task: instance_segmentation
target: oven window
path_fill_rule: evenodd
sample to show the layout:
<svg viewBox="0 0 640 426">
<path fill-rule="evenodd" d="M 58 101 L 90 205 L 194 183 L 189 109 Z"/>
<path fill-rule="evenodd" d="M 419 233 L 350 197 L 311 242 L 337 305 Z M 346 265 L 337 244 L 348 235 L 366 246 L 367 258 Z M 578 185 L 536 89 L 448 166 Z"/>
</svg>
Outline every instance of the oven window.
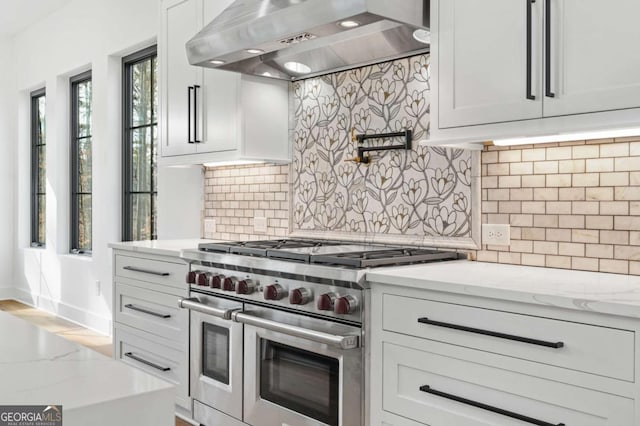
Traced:
<svg viewBox="0 0 640 426">
<path fill-rule="evenodd" d="M 211 324 L 207 323 L 203 323 L 202 348 L 202 374 L 208 377 L 225 384 L 229 385 L 229 329 Z"/>
<path fill-rule="evenodd" d="M 339 361 L 333 358 L 263 339 L 261 341 L 260 396 L 264 399 L 329 425 L 338 425 L 339 409 Z"/>
</svg>

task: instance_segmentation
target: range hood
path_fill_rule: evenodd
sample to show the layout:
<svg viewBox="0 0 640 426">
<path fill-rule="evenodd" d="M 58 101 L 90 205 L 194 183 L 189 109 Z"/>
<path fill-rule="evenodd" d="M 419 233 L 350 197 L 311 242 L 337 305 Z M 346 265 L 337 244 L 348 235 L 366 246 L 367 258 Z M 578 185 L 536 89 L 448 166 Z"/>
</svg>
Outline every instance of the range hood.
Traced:
<svg viewBox="0 0 640 426">
<path fill-rule="evenodd" d="M 236 0 L 192 39 L 186 44 L 188 60 L 193 65 L 226 70 L 287 80 L 294 80 L 425 52 L 429 50 L 429 0 Z"/>
</svg>

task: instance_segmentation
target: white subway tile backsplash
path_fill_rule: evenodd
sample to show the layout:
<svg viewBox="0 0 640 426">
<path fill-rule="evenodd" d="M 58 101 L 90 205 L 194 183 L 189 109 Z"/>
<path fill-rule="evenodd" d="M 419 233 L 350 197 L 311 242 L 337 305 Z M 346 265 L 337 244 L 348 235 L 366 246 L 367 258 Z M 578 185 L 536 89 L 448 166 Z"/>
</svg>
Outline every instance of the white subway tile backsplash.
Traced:
<svg viewBox="0 0 640 426">
<path fill-rule="evenodd" d="M 256 239 L 286 236 L 289 232 L 288 185 L 288 166 L 275 165 L 207 168 L 205 172 L 205 218 L 214 218 L 217 222 L 217 232 L 210 234 L 205 233 L 205 238 L 218 239 Z M 253 217 L 277 218 L 274 222 L 270 222 L 266 234 L 255 235 L 253 228 Z"/>
<path fill-rule="evenodd" d="M 491 168 L 483 168 L 483 188 L 491 188 L 486 194 L 486 203 L 482 206 L 491 212 L 499 206 L 501 215 L 483 215 L 483 223 L 498 219 L 519 230 L 518 234 L 513 233 L 509 254 L 504 248 L 485 246 L 481 257 L 496 262 L 640 275 L 640 141 L 637 137 L 568 143 L 557 143 L 534 146 L 514 146 L 494 152 L 487 147 L 482 158 L 491 161 Z M 500 176 L 486 177 L 488 170 L 500 171 Z"/>
</svg>

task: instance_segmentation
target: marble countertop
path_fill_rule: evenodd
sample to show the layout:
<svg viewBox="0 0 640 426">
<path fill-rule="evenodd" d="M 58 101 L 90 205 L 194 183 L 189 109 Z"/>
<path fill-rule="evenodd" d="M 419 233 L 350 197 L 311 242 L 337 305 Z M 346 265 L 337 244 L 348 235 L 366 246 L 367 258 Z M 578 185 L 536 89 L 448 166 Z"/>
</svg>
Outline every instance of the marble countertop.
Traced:
<svg viewBox="0 0 640 426">
<path fill-rule="evenodd" d="M 373 283 L 381 283 L 446 292 L 558 307 L 640 318 L 640 276 L 623 275 L 537 267 L 520 266 L 460 260 L 458 261 L 380 269 L 366 274 L 367 280 Z"/>
<path fill-rule="evenodd" d="M 164 404 L 169 401 L 169 412 L 171 421 L 175 394 L 175 389 L 173 385 L 126 364 L 64 339 L 10 314 L 0 311 L 0 375 L 2 382 L 0 389 L 0 401 L 6 405 L 63 405 L 63 422 L 74 418 L 74 410 L 78 412 L 96 411 L 101 404 L 112 408 L 140 399 L 155 400 Z M 159 409 L 166 412 L 166 406 Z"/>
<path fill-rule="evenodd" d="M 178 240 L 151 240 L 127 242 L 117 242 L 109 243 L 109 248 L 145 253 L 178 257 L 180 255 L 180 251 L 186 249 L 196 249 L 200 243 L 214 242 L 216 240 L 196 239 L 182 239 Z"/>
</svg>

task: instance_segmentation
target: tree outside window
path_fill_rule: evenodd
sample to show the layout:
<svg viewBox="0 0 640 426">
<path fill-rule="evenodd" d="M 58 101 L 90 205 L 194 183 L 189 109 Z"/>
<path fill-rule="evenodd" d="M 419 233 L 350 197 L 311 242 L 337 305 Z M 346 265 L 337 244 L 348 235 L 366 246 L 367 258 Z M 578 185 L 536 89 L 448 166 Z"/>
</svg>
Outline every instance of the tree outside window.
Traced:
<svg viewBox="0 0 640 426">
<path fill-rule="evenodd" d="M 123 241 L 157 239 L 157 213 L 156 209 L 157 187 L 157 114 L 158 97 L 157 74 L 157 51 L 155 46 L 123 58 L 123 99 L 124 105 L 123 159 Z"/>
</svg>

